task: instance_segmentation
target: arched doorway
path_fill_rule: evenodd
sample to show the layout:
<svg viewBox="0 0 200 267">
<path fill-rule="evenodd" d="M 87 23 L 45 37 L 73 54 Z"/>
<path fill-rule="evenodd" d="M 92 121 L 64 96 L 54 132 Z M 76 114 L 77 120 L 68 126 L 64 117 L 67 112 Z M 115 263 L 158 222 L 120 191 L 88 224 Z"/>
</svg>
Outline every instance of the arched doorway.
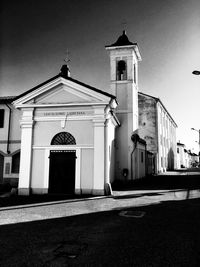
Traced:
<svg viewBox="0 0 200 267">
<path fill-rule="evenodd" d="M 75 188 L 75 175 L 76 155 L 76 151 L 74 150 L 51 150 L 50 153 L 50 160 L 49 183 L 49 193 L 60 194 L 74 194 Z M 73 145 L 77 144 L 75 139 L 70 133 L 66 132 L 61 132 L 54 136 L 51 142 L 51 146 L 58 145 L 56 146 L 65 145 Z"/>
</svg>

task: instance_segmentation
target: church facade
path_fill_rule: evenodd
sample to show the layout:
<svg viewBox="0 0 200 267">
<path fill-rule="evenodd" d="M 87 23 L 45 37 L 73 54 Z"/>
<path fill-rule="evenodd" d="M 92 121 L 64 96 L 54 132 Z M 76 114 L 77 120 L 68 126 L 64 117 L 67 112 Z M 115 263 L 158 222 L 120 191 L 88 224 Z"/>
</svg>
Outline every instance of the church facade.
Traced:
<svg viewBox="0 0 200 267">
<path fill-rule="evenodd" d="M 116 97 L 82 83 L 69 77 L 69 71 L 65 64 L 61 70 L 60 74 L 40 85 L 17 97 L 13 103 L 16 109 L 20 109 L 22 115 L 20 123 L 21 129 L 21 153 L 19 179 L 18 189 L 20 194 L 28 194 L 32 193 L 41 194 L 47 193 L 88 194 L 100 195 L 104 194 L 106 184 L 108 185 L 114 174 L 114 164 L 113 160 L 109 155 L 113 141 L 115 132 L 115 127 L 119 125 L 119 121 L 113 112 L 117 105 Z"/>
</svg>

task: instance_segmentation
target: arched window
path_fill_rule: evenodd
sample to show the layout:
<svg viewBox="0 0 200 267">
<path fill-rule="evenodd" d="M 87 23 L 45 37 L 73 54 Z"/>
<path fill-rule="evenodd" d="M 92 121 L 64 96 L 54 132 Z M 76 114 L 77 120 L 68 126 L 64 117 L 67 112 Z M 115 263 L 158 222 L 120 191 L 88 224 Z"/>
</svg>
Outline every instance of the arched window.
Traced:
<svg viewBox="0 0 200 267">
<path fill-rule="evenodd" d="M 127 61 L 121 60 L 117 62 L 117 80 L 127 80 L 127 66 L 126 62 Z"/>
<path fill-rule="evenodd" d="M 20 159 L 20 152 L 17 153 L 12 156 L 12 167 L 11 172 L 14 173 L 19 173 Z"/>
<path fill-rule="evenodd" d="M 75 139 L 70 133 L 66 132 L 62 132 L 57 134 L 53 137 L 53 138 L 51 142 L 51 145 L 74 145 L 76 144 L 76 140 Z"/>
</svg>

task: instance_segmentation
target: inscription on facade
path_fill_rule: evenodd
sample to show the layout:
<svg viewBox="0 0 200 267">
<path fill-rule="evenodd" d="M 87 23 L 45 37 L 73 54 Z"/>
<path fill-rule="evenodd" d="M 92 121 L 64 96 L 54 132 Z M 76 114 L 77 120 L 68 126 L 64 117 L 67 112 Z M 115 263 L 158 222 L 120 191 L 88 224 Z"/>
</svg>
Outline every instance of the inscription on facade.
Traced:
<svg viewBox="0 0 200 267">
<path fill-rule="evenodd" d="M 77 111 L 73 111 L 71 112 L 46 112 L 45 111 L 44 116 L 75 116 L 86 115 L 91 114 L 91 112 Z"/>
</svg>

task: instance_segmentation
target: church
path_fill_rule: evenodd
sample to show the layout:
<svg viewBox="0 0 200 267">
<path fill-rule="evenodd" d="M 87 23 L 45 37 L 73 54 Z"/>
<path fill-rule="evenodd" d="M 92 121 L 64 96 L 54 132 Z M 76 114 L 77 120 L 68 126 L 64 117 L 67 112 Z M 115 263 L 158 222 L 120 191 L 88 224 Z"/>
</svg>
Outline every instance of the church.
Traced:
<svg viewBox="0 0 200 267">
<path fill-rule="evenodd" d="M 138 134 L 138 63 L 142 60 L 137 43 L 130 42 L 124 30 L 122 34 L 114 44 L 105 46 L 110 58 L 110 79 L 111 93 L 100 90 L 71 77 L 69 67 L 63 64 L 59 74 L 14 98 L 0 100 L 1 108 L 9 119 L 0 130 L 0 135 L 5 131 L 9 137 L 12 127 L 12 137 L 4 141 L 4 147 L 0 148 L 2 171 L 0 180 L 13 178 L 18 187 L 18 194 L 22 195 L 37 194 L 82 194 L 103 195 L 112 193 L 111 185 L 115 180 L 127 181 L 145 177 L 149 169 L 147 155 L 151 155 L 147 150 L 146 141 L 140 138 Z M 14 165 L 18 167 L 18 176 L 15 169 L 15 176 L 12 172 L 16 153 L 20 155 Z M 7 161 L 1 159 L 4 154 Z M 13 135 L 16 130 L 17 138 Z M 8 115 L 17 117 L 12 118 Z"/>
</svg>

